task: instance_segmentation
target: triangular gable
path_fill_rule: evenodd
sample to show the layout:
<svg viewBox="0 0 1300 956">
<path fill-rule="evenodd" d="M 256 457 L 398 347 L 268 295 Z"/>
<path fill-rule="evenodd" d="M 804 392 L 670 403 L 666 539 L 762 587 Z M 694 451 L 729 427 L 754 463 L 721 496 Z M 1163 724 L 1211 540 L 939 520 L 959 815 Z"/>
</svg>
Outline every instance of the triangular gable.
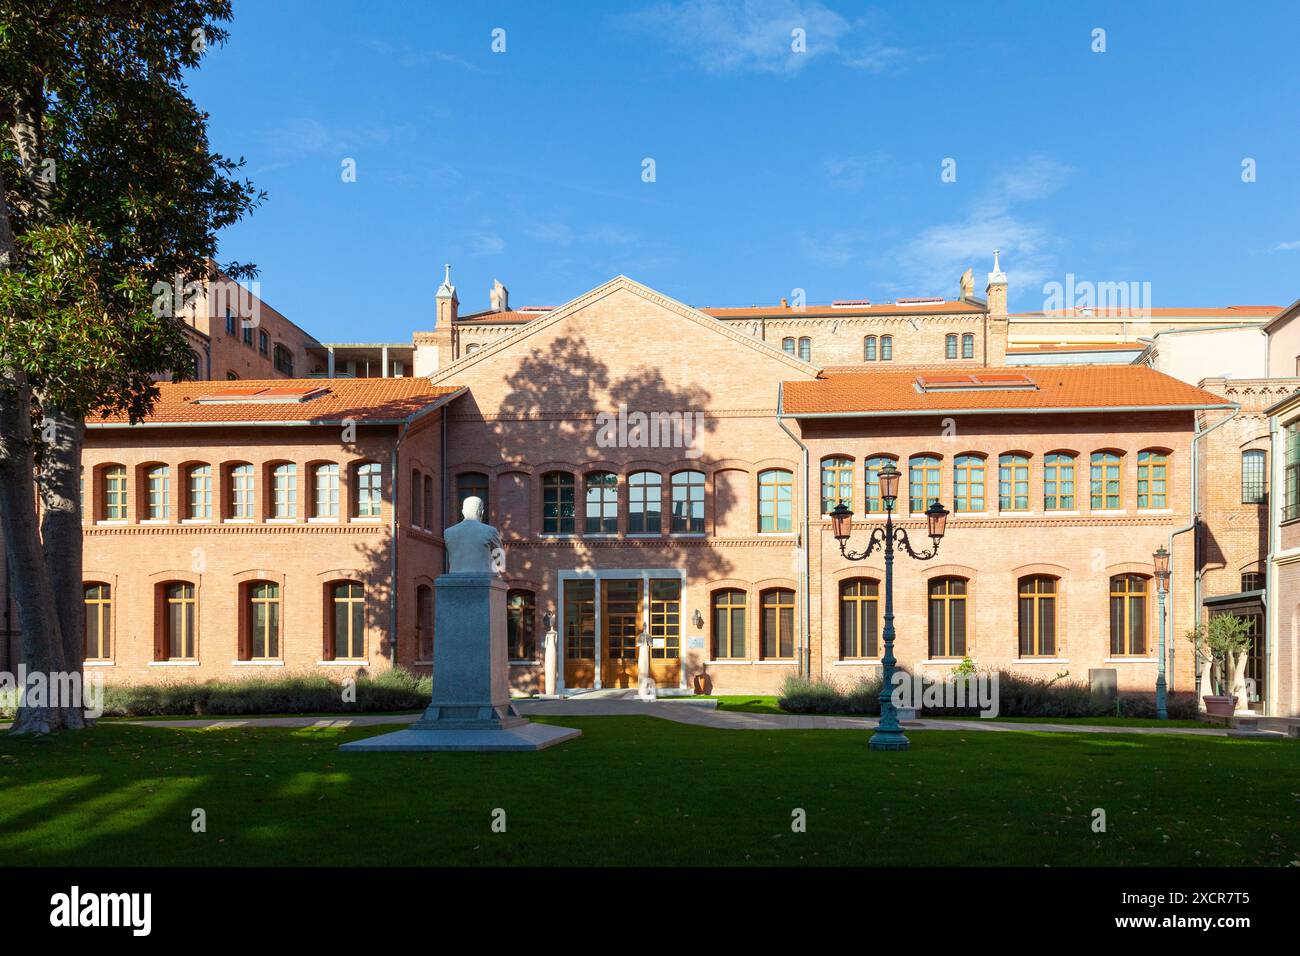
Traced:
<svg viewBox="0 0 1300 956">
<path fill-rule="evenodd" d="M 814 379 L 819 372 L 819 367 L 745 334 L 705 314 L 623 275 L 620 275 L 524 325 L 515 331 L 431 374 L 429 380 L 435 383 L 461 375 L 474 365 L 520 343 L 530 336 L 543 331 L 596 302 L 618 291 L 628 291 L 713 332 L 757 351 L 768 358 L 774 358 Z"/>
</svg>

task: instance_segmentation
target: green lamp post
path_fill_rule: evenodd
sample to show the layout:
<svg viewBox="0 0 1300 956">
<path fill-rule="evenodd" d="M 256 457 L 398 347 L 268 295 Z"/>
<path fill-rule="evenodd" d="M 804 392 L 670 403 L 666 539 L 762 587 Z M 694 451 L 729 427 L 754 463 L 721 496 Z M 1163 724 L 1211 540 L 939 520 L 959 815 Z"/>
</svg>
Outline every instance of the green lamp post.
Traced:
<svg viewBox="0 0 1300 956">
<path fill-rule="evenodd" d="M 1167 720 L 1166 649 L 1166 594 L 1170 577 L 1169 562 L 1169 551 L 1162 545 L 1153 555 L 1154 565 L 1154 574 L 1157 581 L 1159 654 L 1156 685 L 1156 700 L 1157 720 Z"/>
</svg>

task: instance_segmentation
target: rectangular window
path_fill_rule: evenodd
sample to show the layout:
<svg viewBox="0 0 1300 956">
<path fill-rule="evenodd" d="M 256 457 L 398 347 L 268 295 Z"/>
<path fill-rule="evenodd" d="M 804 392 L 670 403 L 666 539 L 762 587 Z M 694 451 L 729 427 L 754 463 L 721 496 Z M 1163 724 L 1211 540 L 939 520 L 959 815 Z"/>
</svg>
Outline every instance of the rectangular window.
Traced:
<svg viewBox="0 0 1300 956">
<path fill-rule="evenodd" d="M 110 638 L 111 634 L 111 589 L 109 584 L 86 584 L 84 588 L 84 609 L 85 659 L 90 660 L 111 660 Z"/>
<path fill-rule="evenodd" d="M 165 626 L 167 630 L 164 645 L 166 653 L 164 659 L 175 660 L 179 659 L 188 660 L 195 658 L 195 638 L 196 606 L 194 585 L 179 583 L 167 586 L 165 590 L 166 604 Z"/>
<path fill-rule="evenodd" d="M 365 658 L 364 596 L 362 585 L 356 582 L 342 582 L 332 586 L 332 608 L 331 649 L 333 659 L 350 660 L 360 660 Z"/>
<path fill-rule="evenodd" d="M 272 517 L 282 519 L 296 518 L 296 464 L 285 463 L 277 466 L 273 469 L 273 488 Z"/>
<path fill-rule="evenodd" d="M 1018 614 L 1019 652 L 1022 657 L 1042 656 L 1050 657 L 1055 655 L 1056 593 L 1056 579 L 1044 576 L 1021 578 L 1018 589 Z"/>
<path fill-rule="evenodd" d="M 867 460 L 864 467 L 864 505 L 866 513 L 883 513 L 885 509 L 881 494 L 879 474 L 886 464 L 894 465 L 894 459 L 887 456 L 876 456 Z"/>
<path fill-rule="evenodd" d="M 280 590 L 278 584 L 262 582 L 249 585 L 248 627 L 249 631 L 249 659 L 279 659 L 280 613 Z"/>
<path fill-rule="evenodd" d="M 550 472 L 543 476 L 543 534 L 573 534 L 575 529 L 575 484 L 573 475 L 566 472 Z"/>
<path fill-rule="evenodd" d="M 242 331 L 242 340 L 244 344 L 251 347 L 253 343 L 253 325 L 248 321 L 244 319 Z"/>
<path fill-rule="evenodd" d="M 269 342 L 269 337 L 265 331 L 259 330 L 258 335 L 258 350 L 260 354 L 264 355 L 268 354 Z"/>
<path fill-rule="evenodd" d="M 233 336 L 237 334 L 237 320 L 228 307 L 225 313 L 225 323 L 226 333 Z"/>
<path fill-rule="evenodd" d="M 106 520 L 126 520 L 127 514 L 127 474 L 125 466 L 113 466 L 105 470 L 103 476 L 104 498 L 104 516 Z"/>
<path fill-rule="evenodd" d="M 999 509 L 1004 512 L 1027 511 L 1029 507 L 1029 463 L 1027 457 L 1019 455 L 1002 455 L 999 460 Z"/>
<path fill-rule="evenodd" d="M 629 502 L 628 533 L 633 534 L 657 534 L 661 533 L 662 483 L 661 475 L 656 472 L 637 472 L 629 476 L 628 483 Z"/>
<path fill-rule="evenodd" d="M 1120 510 L 1122 503 L 1122 477 L 1121 473 L 1122 459 L 1119 454 L 1108 452 L 1098 452 L 1091 455 L 1091 510 Z"/>
<path fill-rule="evenodd" d="M 1137 471 L 1137 500 L 1136 505 L 1138 509 L 1164 509 L 1167 505 L 1168 458 L 1163 452 L 1144 451 L 1139 453 Z"/>
<path fill-rule="evenodd" d="M 511 660 L 532 660 L 535 655 L 535 599 L 532 591 L 524 589 L 511 589 L 507 596 L 507 657 Z"/>
<path fill-rule="evenodd" d="M 1300 422 L 1285 426 L 1285 450 L 1283 520 L 1289 520 L 1300 517 Z"/>
<path fill-rule="evenodd" d="M 956 458 L 954 464 L 954 510 L 958 512 L 983 512 L 985 508 L 985 463 L 983 458 L 975 455 L 961 455 Z"/>
<path fill-rule="evenodd" d="M 248 464 L 234 466 L 230 471 L 231 491 L 231 504 L 230 517 L 238 519 L 252 519 L 255 515 L 255 491 L 253 466 Z"/>
<path fill-rule="evenodd" d="M 1262 450 L 1247 450 L 1242 453 L 1241 469 L 1242 503 L 1258 504 L 1265 502 L 1266 484 L 1266 453 Z"/>
<path fill-rule="evenodd" d="M 852 495 L 853 460 L 845 457 L 828 458 L 822 462 L 822 490 L 821 511 L 823 515 L 830 514 L 840 502 L 844 503 L 846 507 L 853 508 Z"/>
<path fill-rule="evenodd" d="M 776 469 L 761 472 L 759 476 L 759 532 L 787 532 L 792 530 L 793 500 L 793 480 L 792 473 L 785 470 Z"/>
<path fill-rule="evenodd" d="M 743 659 L 746 655 L 746 596 L 744 591 L 731 589 L 715 592 L 713 596 L 713 642 L 715 659 Z"/>
<path fill-rule="evenodd" d="M 147 515 L 149 520 L 166 520 L 169 516 L 169 469 L 165 466 L 160 466 L 149 469 L 147 476 Z"/>
<path fill-rule="evenodd" d="M 195 520 L 210 520 L 212 516 L 212 476 L 211 465 L 192 466 L 189 472 L 188 489 L 188 518 Z"/>
<path fill-rule="evenodd" d="M 618 495 L 617 476 L 608 472 L 596 472 L 585 475 L 585 513 L 584 534 L 616 534 L 618 530 L 617 499 Z"/>
<path fill-rule="evenodd" d="M 966 581 L 958 578 L 943 578 L 931 582 L 929 586 L 929 651 L 931 658 L 963 657 L 967 654 L 966 625 Z"/>
<path fill-rule="evenodd" d="M 926 511 L 932 501 L 938 500 L 940 493 L 940 463 L 938 458 L 930 456 L 919 456 L 911 460 L 909 469 L 910 487 L 910 509 L 912 513 L 920 513 Z"/>
<path fill-rule="evenodd" d="M 1070 455 L 1055 453 L 1046 456 L 1044 467 L 1044 507 L 1046 511 L 1063 510 L 1073 510 L 1075 506 L 1074 488 L 1075 474 L 1074 456 Z"/>
<path fill-rule="evenodd" d="M 340 487 L 339 478 L 339 466 L 333 463 L 315 466 L 314 474 L 313 518 L 337 518 L 339 514 Z"/>
<path fill-rule="evenodd" d="M 356 497 L 356 517 L 365 518 L 377 518 L 381 515 L 382 495 L 382 468 L 379 463 L 368 462 L 360 465 L 356 471 L 357 484 Z"/>
<path fill-rule="evenodd" d="M 1119 575 L 1110 579 L 1110 612 L 1111 656 L 1147 656 L 1147 629 L 1147 579 L 1139 575 Z"/>
<path fill-rule="evenodd" d="M 840 655 L 842 659 L 875 658 L 879 656 L 879 584 L 876 580 L 856 579 L 841 583 L 840 588 Z"/>
<path fill-rule="evenodd" d="M 672 505 L 672 519 L 671 530 L 673 534 L 703 534 L 705 529 L 704 503 L 705 489 L 705 474 L 697 471 L 684 471 L 673 474 L 671 481 Z"/>
<path fill-rule="evenodd" d="M 787 589 L 775 589 L 762 593 L 761 650 L 764 659 L 792 659 L 794 655 L 794 591 Z"/>
</svg>

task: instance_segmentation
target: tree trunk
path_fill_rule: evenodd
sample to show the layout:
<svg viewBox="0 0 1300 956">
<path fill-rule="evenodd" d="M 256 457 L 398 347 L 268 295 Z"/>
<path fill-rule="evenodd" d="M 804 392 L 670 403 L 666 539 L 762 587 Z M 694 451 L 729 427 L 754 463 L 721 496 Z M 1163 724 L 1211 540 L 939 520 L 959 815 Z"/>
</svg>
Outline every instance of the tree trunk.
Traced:
<svg viewBox="0 0 1300 956">
<path fill-rule="evenodd" d="M 41 408 L 47 439 L 37 479 L 41 505 L 41 536 L 46 569 L 49 575 L 62 639 L 64 660 L 69 671 L 81 671 L 84 659 L 84 598 L 82 574 L 82 532 L 80 510 L 81 453 L 84 442 L 84 420 L 43 402 Z"/>
<path fill-rule="evenodd" d="M 11 369 L 0 369 L 0 515 L 7 554 L 13 571 L 14 597 L 19 609 L 23 659 L 28 675 L 43 675 L 47 696 L 34 702 L 22 696 L 13 727 L 13 733 L 44 733 L 85 726 L 82 709 L 75 706 L 55 706 L 48 693 L 63 682 L 56 676 L 65 673 L 63 647 L 52 587 L 47 575 L 38 532 L 30 390 L 22 373 Z"/>
</svg>

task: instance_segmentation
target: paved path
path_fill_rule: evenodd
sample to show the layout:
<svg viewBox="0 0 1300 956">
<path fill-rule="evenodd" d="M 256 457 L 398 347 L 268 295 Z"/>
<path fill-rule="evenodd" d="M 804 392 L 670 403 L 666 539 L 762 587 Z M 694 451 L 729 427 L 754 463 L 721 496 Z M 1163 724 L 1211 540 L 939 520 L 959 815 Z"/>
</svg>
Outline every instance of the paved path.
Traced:
<svg viewBox="0 0 1300 956">
<path fill-rule="evenodd" d="M 516 700 L 520 713 L 531 716 L 613 716 L 644 715 L 702 727 L 738 730 L 874 730 L 877 718 L 771 714 L 758 714 L 716 709 L 716 701 L 665 698 L 654 702 L 615 697 L 587 699 L 579 697 L 562 700 Z M 962 720 L 918 720 L 905 722 L 903 728 L 950 731 L 1087 733 L 1147 735 L 1156 734 L 1220 737 L 1228 736 L 1224 728 L 1145 727 L 1013 722 L 980 719 Z M 340 728 L 413 723 L 420 716 L 412 714 L 363 714 L 334 717 L 194 718 L 123 721 L 137 726 L 198 729 L 229 729 L 241 727 Z M 0 723 L 0 730 L 8 729 L 8 723 Z"/>
</svg>

